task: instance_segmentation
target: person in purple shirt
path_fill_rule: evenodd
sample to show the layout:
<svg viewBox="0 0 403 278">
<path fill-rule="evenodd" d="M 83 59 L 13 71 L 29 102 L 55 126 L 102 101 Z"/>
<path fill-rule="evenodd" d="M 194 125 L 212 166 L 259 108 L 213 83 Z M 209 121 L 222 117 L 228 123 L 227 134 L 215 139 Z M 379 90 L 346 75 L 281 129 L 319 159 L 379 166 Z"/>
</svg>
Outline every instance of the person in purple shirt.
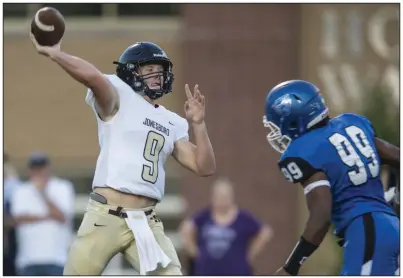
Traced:
<svg viewBox="0 0 403 278">
<path fill-rule="evenodd" d="M 213 185 L 211 206 L 198 212 L 190 219 L 186 219 L 181 225 L 180 230 L 183 246 L 192 263 L 192 272 L 188 275 L 198 275 L 202 276 L 211 275 L 253 275 L 252 266 L 253 261 L 261 252 L 272 236 L 272 230 L 267 226 L 258 221 L 252 214 L 245 210 L 238 208 L 234 200 L 233 188 L 228 179 L 220 179 Z"/>
</svg>

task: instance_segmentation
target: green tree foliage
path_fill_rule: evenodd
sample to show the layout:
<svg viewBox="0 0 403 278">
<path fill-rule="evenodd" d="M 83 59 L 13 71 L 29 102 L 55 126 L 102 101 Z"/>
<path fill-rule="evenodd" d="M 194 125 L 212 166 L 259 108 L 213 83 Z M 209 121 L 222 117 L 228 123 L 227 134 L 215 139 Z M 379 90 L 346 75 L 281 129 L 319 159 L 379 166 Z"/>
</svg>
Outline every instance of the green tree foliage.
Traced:
<svg viewBox="0 0 403 278">
<path fill-rule="evenodd" d="M 369 91 L 364 105 L 361 114 L 369 119 L 374 127 L 376 131 L 378 137 L 383 139 L 400 147 L 400 114 L 399 108 L 400 108 L 398 103 L 394 103 L 389 91 L 380 87 L 376 87 Z"/>
</svg>

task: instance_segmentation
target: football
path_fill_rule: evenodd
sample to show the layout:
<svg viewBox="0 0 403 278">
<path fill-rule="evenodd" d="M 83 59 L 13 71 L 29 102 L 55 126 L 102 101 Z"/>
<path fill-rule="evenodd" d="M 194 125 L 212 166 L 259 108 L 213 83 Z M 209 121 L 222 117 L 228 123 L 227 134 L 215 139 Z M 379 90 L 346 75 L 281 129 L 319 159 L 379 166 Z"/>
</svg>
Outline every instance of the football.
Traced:
<svg viewBox="0 0 403 278">
<path fill-rule="evenodd" d="M 65 23 L 63 15 L 56 9 L 51 7 L 45 7 L 38 10 L 35 15 L 31 22 L 31 32 L 34 36 L 39 45 L 44 46 L 51 46 L 55 45 L 60 42 L 64 34 L 65 30 Z"/>
</svg>

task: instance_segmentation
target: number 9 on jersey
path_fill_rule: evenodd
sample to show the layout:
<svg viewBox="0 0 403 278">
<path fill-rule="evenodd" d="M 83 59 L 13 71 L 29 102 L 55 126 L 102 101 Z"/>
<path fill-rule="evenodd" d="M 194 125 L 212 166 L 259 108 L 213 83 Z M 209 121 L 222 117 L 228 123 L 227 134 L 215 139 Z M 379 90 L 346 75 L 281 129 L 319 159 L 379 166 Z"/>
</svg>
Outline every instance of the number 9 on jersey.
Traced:
<svg viewBox="0 0 403 278">
<path fill-rule="evenodd" d="M 154 184 L 157 180 L 158 177 L 159 155 L 163 148 L 165 141 L 164 136 L 160 134 L 153 131 L 150 131 L 147 136 L 144 150 L 143 155 L 144 159 L 150 163 L 144 164 L 143 163 L 142 178 L 143 180 Z"/>
<path fill-rule="evenodd" d="M 301 170 L 295 162 L 290 162 L 292 163 L 287 164 L 287 168 L 283 167 L 281 169 L 285 177 L 288 181 L 293 182 L 296 180 L 298 180 L 303 177 L 303 174 Z"/>
</svg>

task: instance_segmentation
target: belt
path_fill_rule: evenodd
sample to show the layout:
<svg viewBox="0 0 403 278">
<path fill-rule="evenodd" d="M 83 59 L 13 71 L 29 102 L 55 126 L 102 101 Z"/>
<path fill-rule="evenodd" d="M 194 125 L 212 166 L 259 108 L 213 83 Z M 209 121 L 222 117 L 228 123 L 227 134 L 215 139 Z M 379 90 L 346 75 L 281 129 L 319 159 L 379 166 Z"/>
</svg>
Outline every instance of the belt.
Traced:
<svg viewBox="0 0 403 278">
<path fill-rule="evenodd" d="M 103 196 L 100 194 L 93 192 L 91 192 L 90 195 L 90 199 L 91 199 L 102 204 L 108 204 L 107 199 Z M 124 218 L 128 218 L 127 213 L 123 212 L 122 211 L 123 207 L 118 206 L 116 210 L 109 209 L 108 212 L 110 214 L 119 217 Z M 145 210 L 145 215 L 148 216 L 152 214 L 152 210 L 147 210 L 146 212 Z"/>
</svg>

